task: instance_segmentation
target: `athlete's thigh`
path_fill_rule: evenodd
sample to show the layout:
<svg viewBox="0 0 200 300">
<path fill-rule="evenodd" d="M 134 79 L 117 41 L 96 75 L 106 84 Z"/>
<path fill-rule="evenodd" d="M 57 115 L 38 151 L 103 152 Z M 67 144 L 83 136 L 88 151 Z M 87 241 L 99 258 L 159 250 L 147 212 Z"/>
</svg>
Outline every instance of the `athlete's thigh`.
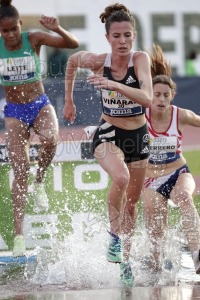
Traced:
<svg viewBox="0 0 200 300">
<path fill-rule="evenodd" d="M 17 162 L 28 161 L 29 157 L 28 151 L 30 132 L 29 127 L 23 122 L 15 118 L 5 118 L 6 141 L 10 161 L 13 161 L 17 163 Z"/>
<path fill-rule="evenodd" d="M 118 176 L 121 174 L 128 173 L 128 169 L 127 166 L 124 161 L 124 155 L 120 148 L 114 145 L 113 143 L 109 142 L 104 142 L 97 146 L 95 150 L 94 155 L 96 159 L 103 169 L 112 177 Z"/>
<path fill-rule="evenodd" d="M 167 209 L 167 199 L 159 193 L 157 191 L 149 189 L 150 188 L 143 188 L 142 190 L 141 197 L 143 210 L 147 213 L 152 214 L 165 212 Z"/>
<path fill-rule="evenodd" d="M 136 200 L 140 197 L 141 191 L 143 187 L 146 171 L 147 163 L 147 159 L 143 160 L 142 160 L 135 162 L 129 163 L 128 166 L 130 177 L 129 184 L 127 192 L 128 198 L 135 198 Z"/>
<path fill-rule="evenodd" d="M 188 194 L 192 196 L 194 194 L 195 190 L 195 182 L 193 177 L 191 173 L 184 173 L 180 174 L 176 183 L 171 192 L 170 197 L 176 204 L 177 202 L 181 196 L 181 194 Z"/>
<path fill-rule="evenodd" d="M 59 128 L 58 121 L 55 110 L 52 105 L 45 105 L 40 111 L 33 125 L 33 129 L 39 136 L 40 140 L 42 140 L 51 139 L 52 137 L 56 138 L 54 137 L 58 138 L 58 134 Z"/>
</svg>

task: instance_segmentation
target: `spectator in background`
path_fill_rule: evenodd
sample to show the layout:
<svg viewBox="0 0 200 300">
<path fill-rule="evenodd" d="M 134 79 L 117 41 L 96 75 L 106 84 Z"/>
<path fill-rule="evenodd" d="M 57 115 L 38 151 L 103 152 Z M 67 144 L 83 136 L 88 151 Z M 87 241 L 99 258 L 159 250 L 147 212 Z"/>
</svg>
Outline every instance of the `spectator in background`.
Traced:
<svg viewBox="0 0 200 300">
<path fill-rule="evenodd" d="M 64 77 L 65 75 L 66 64 L 67 62 L 68 56 L 66 51 L 62 51 L 61 49 L 57 48 L 55 48 L 53 52 L 49 57 L 48 62 L 48 76 L 51 77 Z"/>
<path fill-rule="evenodd" d="M 186 60 L 185 65 L 185 75 L 188 76 L 197 76 L 197 72 L 196 65 L 197 54 L 195 50 L 191 50 Z"/>
</svg>

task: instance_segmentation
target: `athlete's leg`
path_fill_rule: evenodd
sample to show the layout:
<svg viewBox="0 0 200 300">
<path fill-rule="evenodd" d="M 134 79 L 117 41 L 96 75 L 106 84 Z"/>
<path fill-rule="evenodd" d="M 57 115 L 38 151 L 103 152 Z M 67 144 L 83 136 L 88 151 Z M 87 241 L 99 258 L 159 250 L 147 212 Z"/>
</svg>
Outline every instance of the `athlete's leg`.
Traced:
<svg viewBox="0 0 200 300">
<path fill-rule="evenodd" d="M 129 177 L 129 172 L 127 166 L 124 162 L 124 156 L 121 150 L 112 143 L 104 142 L 98 146 L 95 150 L 95 157 L 103 169 L 108 173 L 111 178 L 111 185 L 109 189 L 107 198 L 108 202 L 109 217 L 110 223 L 110 231 L 117 235 L 121 233 L 121 221 L 122 217 L 123 207 L 124 200 L 126 196 L 126 191 L 129 181 L 130 175 Z"/>
<path fill-rule="evenodd" d="M 133 236 L 135 228 L 137 217 L 138 211 L 137 207 L 141 194 L 141 189 L 142 191 L 145 176 L 147 163 L 147 159 L 136 162 L 133 162 L 128 164 L 129 174 L 130 174 L 130 178 L 126 194 L 126 201 L 124 204 L 124 209 L 122 227 L 122 231 L 124 235 L 124 260 L 128 262 L 130 252 L 131 244 L 131 237 Z"/>
<path fill-rule="evenodd" d="M 150 252 L 153 259 L 153 264 L 152 266 L 155 270 L 160 268 L 160 263 L 162 259 L 164 254 L 165 244 L 165 239 L 166 235 L 168 210 L 167 205 L 167 199 L 157 192 L 148 188 L 144 188 L 142 192 L 142 204 L 143 214 L 146 230 L 149 238 L 150 244 Z"/>
<path fill-rule="evenodd" d="M 192 252 L 196 250 L 200 249 L 200 219 L 194 204 L 193 201 L 193 196 L 195 189 L 195 183 L 193 178 L 191 174 L 189 173 L 182 173 L 179 177 L 170 195 L 171 198 L 176 205 L 180 208 L 182 225 L 183 231 L 187 239 L 190 250 Z"/>
<path fill-rule="evenodd" d="M 27 198 L 28 188 L 29 163 L 29 144 L 28 142 L 30 134 L 28 126 L 24 123 L 14 118 L 5 118 L 6 140 L 9 158 L 13 169 L 14 175 L 12 186 L 12 195 L 14 218 L 14 235 L 23 235 L 23 223 L 25 212 L 25 206 Z"/>
<path fill-rule="evenodd" d="M 37 171 L 36 180 L 37 183 L 41 183 L 43 181 L 45 173 L 53 158 L 55 154 L 58 140 L 59 130 L 58 122 L 55 111 L 52 105 L 45 105 L 40 111 L 34 123 L 33 128 L 36 134 L 38 134 L 41 143 L 39 151 L 38 167 Z"/>
</svg>

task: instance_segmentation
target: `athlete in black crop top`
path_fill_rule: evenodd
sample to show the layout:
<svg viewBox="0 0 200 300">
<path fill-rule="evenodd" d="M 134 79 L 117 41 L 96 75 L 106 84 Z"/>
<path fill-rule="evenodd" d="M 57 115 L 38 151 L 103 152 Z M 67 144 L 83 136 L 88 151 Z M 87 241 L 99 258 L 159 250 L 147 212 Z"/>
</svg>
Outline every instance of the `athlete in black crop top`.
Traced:
<svg viewBox="0 0 200 300">
<path fill-rule="evenodd" d="M 141 115 L 145 113 L 145 107 L 136 102 L 133 101 L 121 94 L 115 91 L 111 91 L 110 89 L 101 89 L 101 93 L 102 107 L 103 113 L 112 117 L 126 117 L 137 116 Z M 111 53 L 108 53 L 105 61 L 103 77 L 108 79 L 119 83 L 136 89 L 140 89 L 139 82 L 134 70 L 133 61 L 134 52 L 130 52 L 130 59 L 128 65 L 127 71 L 124 77 L 120 80 L 115 80 L 112 75 L 111 68 Z"/>
<path fill-rule="evenodd" d="M 108 195 L 108 201 L 110 228 L 109 232 L 110 242 L 107 254 L 107 260 L 111 262 L 116 262 L 120 263 L 121 281 L 123 285 L 133 286 L 133 279 L 129 257 L 131 238 L 133 234 L 137 217 L 137 203 L 139 199 L 144 180 L 148 154 L 149 154 L 148 141 L 149 143 L 148 134 L 144 112 L 144 108 L 150 106 L 152 95 L 152 86 L 150 68 L 150 60 L 148 55 L 141 51 L 134 53 L 131 51 L 135 37 L 135 21 L 130 11 L 122 4 L 117 3 L 107 6 L 100 17 L 106 28 L 106 37 L 111 46 L 111 53 L 96 54 L 84 51 L 77 52 L 69 57 L 66 72 L 66 89 L 64 115 L 69 121 L 73 122 L 75 117 L 76 109 L 73 99 L 73 89 L 77 68 L 88 68 L 95 74 L 88 78 L 89 82 L 100 88 L 102 95 L 102 114 L 101 121 L 96 131 L 93 139 L 94 155 L 101 167 L 108 173 L 111 178 L 111 184 Z M 123 237 L 126 238 L 124 242 L 123 251 L 121 241 Z"/>
<path fill-rule="evenodd" d="M 104 67 L 103 76 L 109 79 L 110 80 L 117 81 L 128 86 L 135 88 L 140 89 L 140 87 L 138 79 L 135 73 L 134 67 L 132 61 L 134 53 L 135 52 L 131 52 L 130 60 L 126 75 L 125 76 L 122 80 L 116 80 L 113 78 L 111 70 L 111 66 L 108 66 L 108 63 L 104 65 Z M 110 56 L 110 53 L 109 52 L 108 57 Z"/>
</svg>

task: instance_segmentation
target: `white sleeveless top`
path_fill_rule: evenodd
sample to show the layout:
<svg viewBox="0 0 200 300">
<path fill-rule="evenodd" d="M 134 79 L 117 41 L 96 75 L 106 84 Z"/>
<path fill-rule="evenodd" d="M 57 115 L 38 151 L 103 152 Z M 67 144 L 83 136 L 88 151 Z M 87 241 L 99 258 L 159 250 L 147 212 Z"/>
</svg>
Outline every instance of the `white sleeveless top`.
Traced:
<svg viewBox="0 0 200 300">
<path fill-rule="evenodd" d="M 172 109 L 171 118 L 170 124 L 168 128 L 165 132 L 156 132 L 153 128 L 151 122 L 151 108 L 147 108 L 146 111 L 146 116 L 149 133 L 150 139 L 150 150 L 149 163 L 156 164 L 164 164 L 172 162 L 178 160 L 180 157 L 180 153 L 182 153 L 182 133 L 179 131 L 178 126 L 178 111 L 179 111 L 177 106 L 172 105 Z"/>
</svg>

